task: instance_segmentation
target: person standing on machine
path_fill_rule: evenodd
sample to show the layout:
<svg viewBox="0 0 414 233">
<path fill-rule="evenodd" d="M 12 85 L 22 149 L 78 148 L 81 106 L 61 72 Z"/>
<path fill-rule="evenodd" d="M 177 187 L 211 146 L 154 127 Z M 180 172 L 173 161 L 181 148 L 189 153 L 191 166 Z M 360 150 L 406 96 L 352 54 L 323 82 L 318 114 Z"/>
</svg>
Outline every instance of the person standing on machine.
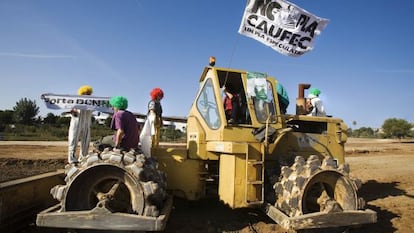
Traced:
<svg viewBox="0 0 414 233">
<path fill-rule="evenodd" d="M 73 108 L 70 113 L 71 113 L 71 117 L 70 124 L 68 132 L 68 163 L 76 165 L 80 162 L 76 154 L 77 145 L 79 140 L 81 145 L 80 150 L 80 156 L 86 157 L 88 153 L 91 136 L 90 135 L 90 131 L 92 114 L 92 110 L 80 109 Z M 82 86 L 78 89 L 78 95 L 91 95 L 93 91 L 91 86 L 86 85 Z"/>
</svg>

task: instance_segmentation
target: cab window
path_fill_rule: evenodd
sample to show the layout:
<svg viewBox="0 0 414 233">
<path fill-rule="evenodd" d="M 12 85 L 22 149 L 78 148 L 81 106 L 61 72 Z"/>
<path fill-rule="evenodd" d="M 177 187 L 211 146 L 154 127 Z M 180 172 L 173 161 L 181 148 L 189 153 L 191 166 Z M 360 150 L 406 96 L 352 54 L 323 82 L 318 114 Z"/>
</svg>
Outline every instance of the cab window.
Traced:
<svg viewBox="0 0 414 233">
<path fill-rule="evenodd" d="M 207 79 L 204 85 L 196 102 L 196 105 L 198 110 L 206 123 L 210 128 L 214 129 L 218 129 L 221 124 L 221 122 L 218 110 L 218 103 L 215 97 L 213 84 L 211 79 Z"/>
<path fill-rule="evenodd" d="M 275 98 L 274 99 L 273 87 L 271 83 L 272 82 L 266 81 L 267 86 L 266 91 L 266 95 L 258 96 L 259 95 L 253 96 L 253 98 L 254 106 L 257 120 L 262 123 L 265 123 L 269 118 L 269 123 L 275 123 L 276 119 Z"/>
</svg>

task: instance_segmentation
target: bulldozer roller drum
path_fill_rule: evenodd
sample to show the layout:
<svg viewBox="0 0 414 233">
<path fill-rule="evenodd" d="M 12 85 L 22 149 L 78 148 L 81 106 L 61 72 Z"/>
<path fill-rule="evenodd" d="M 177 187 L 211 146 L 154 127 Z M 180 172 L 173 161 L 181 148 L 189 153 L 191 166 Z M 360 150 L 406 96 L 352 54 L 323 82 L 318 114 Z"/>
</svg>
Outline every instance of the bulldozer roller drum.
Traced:
<svg viewBox="0 0 414 233">
<path fill-rule="evenodd" d="M 322 159 L 315 155 L 311 155 L 306 161 L 302 156 L 297 156 L 293 165 L 289 167 L 285 166 L 282 167 L 279 181 L 274 184 L 277 199 L 275 205 L 276 207 L 290 217 L 296 217 L 305 214 L 317 212 L 323 212 L 327 213 L 338 212 L 345 210 L 353 210 L 362 209 L 365 203 L 362 198 L 358 198 L 357 194 L 358 186 L 360 182 L 352 180 L 349 176 L 349 166 L 346 164 L 338 166 L 335 160 L 329 156 Z"/>
<path fill-rule="evenodd" d="M 51 189 L 51 195 L 61 203 L 61 211 L 72 211 L 91 210 L 96 207 L 108 209 L 111 212 L 134 214 L 146 216 L 157 217 L 167 197 L 166 186 L 166 175 L 157 169 L 158 165 L 157 161 L 152 158 L 146 158 L 143 154 L 139 154 L 132 150 L 128 152 L 122 152 L 116 149 L 112 150 L 106 149 L 100 153 L 91 153 L 87 157 L 81 158 L 80 163 L 76 166 L 68 164 L 65 169 L 66 177 L 65 176 L 66 185 L 58 185 Z"/>
</svg>

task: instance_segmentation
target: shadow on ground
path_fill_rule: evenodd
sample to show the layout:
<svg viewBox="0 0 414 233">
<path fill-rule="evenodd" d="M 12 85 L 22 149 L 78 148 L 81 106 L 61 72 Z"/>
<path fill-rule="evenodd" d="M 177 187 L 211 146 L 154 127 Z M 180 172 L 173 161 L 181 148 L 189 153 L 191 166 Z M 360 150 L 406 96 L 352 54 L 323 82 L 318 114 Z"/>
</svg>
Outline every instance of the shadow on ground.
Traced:
<svg viewBox="0 0 414 233">
<path fill-rule="evenodd" d="M 360 196 L 364 198 L 367 203 L 368 203 L 377 199 L 380 199 L 392 196 L 401 196 L 405 195 L 408 196 L 405 190 L 399 189 L 398 186 L 399 182 L 380 183 L 374 180 L 369 180 L 361 186 L 359 192 Z M 381 224 L 371 224 L 365 225 L 359 228 L 353 229 L 350 230 L 350 233 L 366 233 L 370 232 L 381 233 L 386 233 L 395 232 L 396 228 L 393 227 L 391 220 L 395 218 L 400 217 L 398 214 L 392 212 L 374 205 L 367 204 L 366 207 L 367 208 L 377 212 L 377 222 Z"/>
<path fill-rule="evenodd" d="M 197 201 L 188 201 L 178 198 L 174 198 L 174 207 L 167 225 L 167 227 L 164 232 L 170 233 L 181 232 L 238 232 L 244 228 L 251 228 L 252 232 L 254 232 L 254 224 L 261 222 L 268 224 L 275 224 L 262 210 L 258 209 L 245 208 L 237 209 L 232 209 L 222 203 L 218 200 L 214 198 Z"/>
</svg>

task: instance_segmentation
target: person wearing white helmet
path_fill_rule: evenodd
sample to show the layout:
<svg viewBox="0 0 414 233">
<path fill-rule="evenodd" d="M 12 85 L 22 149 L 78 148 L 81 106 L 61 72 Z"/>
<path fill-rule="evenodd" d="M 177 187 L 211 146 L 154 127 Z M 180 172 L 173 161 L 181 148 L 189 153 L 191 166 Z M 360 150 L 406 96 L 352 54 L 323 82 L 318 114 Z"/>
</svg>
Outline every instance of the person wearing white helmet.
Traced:
<svg viewBox="0 0 414 233">
<path fill-rule="evenodd" d="M 71 118 L 68 135 L 68 144 L 69 142 L 68 151 L 68 162 L 71 164 L 77 165 L 79 161 L 76 155 L 76 149 L 79 140 L 81 145 L 80 150 L 80 156 L 86 157 L 88 153 L 91 136 L 90 135 L 90 131 L 92 114 L 92 110 L 78 109 L 71 109 Z M 78 95 L 91 95 L 93 91 L 92 87 L 86 85 L 78 88 Z"/>
<path fill-rule="evenodd" d="M 326 114 L 324 106 L 322 101 L 319 97 L 319 96 L 321 92 L 320 90 L 315 88 L 311 88 L 308 95 L 307 100 L 308 109 L 310 110 L 308 114 L 306 115 L 311 116 L 326 116 Z"/>
</svg>

